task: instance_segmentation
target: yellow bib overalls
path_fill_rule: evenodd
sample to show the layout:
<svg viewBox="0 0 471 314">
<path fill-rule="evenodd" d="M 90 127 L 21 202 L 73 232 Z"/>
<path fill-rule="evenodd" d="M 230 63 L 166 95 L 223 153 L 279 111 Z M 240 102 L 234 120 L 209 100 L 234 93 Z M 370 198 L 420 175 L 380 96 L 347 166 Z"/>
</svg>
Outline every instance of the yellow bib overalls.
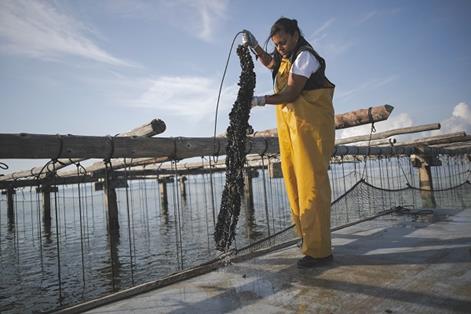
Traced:
<svg viewBox="0 0 471 314">
<path fill-rule="evenodd" d="M 304 240 L 301 249 L 303 254 L 316 258 L 326 257 L 331 254 L 330 210 L 331 200 L 331 191 L 328 173 L 329 161 L 334 148 L 335 138 L 335 130 L 334 113 L 332 101 L 334 88 L 324 88 L 320 89 L 302 91 L 300 96 L 292 103 L 276 105 L 277 125 L 282 169 L 284 180 L 291 209 L 292 218 L 298 234 Z M 281 92 L 287 85 L 291 62 L 287 59 L 283 58 L 277 73 L 274 88 L 276 93 Z"/>
</svg>

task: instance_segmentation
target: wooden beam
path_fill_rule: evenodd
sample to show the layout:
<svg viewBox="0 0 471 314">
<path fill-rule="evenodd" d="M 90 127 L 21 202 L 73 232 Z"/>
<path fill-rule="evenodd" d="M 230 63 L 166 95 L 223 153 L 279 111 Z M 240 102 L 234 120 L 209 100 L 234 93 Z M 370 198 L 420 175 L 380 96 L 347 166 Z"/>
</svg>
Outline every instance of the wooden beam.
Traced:
<svg viewBox="0 0 471 314">
<path fill-rule="evenodd" d="M 134 159 L 130 158 L 116 159 L 112 160 L 113 169 L 121 169 L 129 167 L 145 166 L 151 164 L 162 163 L 166 161 L 170 161 L 170 158 L 166 157 L 161 157 L 157 158 L 138 158 Z M 102 160 L 91 165 L 86 167 L 86 171 L 89 173 L 99 173 L 105 170 L 105 164 Z M 67 172 L 62 175 L 67 176 L 71 174 L 70 172 Z"/>
<path fill-rule="evenodd" d="M 371 146 L 390 146 L 395 145 L 397 141 L 396 140 L 395 138 L 391 138 L 387 139 L 376 140 L 369 142 L 365 142 L 361 144 L 357 144 L 357 145 L 362 146 L 367 146 L 368 144 Z"/>
<path fill-rule="evenodd" d="M 25 134 L 0 134 L 0 158 L 23 159 L 53 159 L 59 156 L 63 158 L 97 158 L 101 159 L 120 158 L 167 157 L 178 160 L 192 157 L 214 155 L 224 155 L 227 142 L 226 138 L 185 138 L 181 137 L 169 138 L 120 137 L 106 137 L 90 136 Z M 247 142 L 247 153 L 267 150 L 267 154 L 274 149 L 274 139 L 255 138 Z"/>
<path fill-rule="evenodd" d="M 74 159 L 59 159 L 54 165 L 50 165 L 49 169 L 45 169 L 42 167 L 36 167 L 32 169 L 28 170 L 11 173 L 0 177 L 0 181 L 4 180 L 8 180 L 21 178 L 28 177 L 34 177 L 40 175 L 43 177 L 47 175 L 47 173 L 52 171 L 52 169 L 58 170 L 72 164 L 80 162 L 85 160 L 87 158 L 76 158 Z M 123 133 L 116 135 L 118 137 L 141 136 L 145 136 L 150 137 L 154 135 L 160 134 L 164 132 L 166 128 L 165 122 L 159 119 L 154 119 L 149 123 L 147 123 L 131 130 L 131 131 Z M 59 146 L 57 152 L 59 155 L 61 148 Z M 55 140 L 60 141 L 59 137 Z M 23 134 L 19 134 L 20 138 Z M 0 141 L 3 145 L 1 138 Z M 60 146 L 61 144 L 59 141 Z"/>
<path fill-rule="evenodd" d="M 387 120 L 394 107 L 389 105 L 383 105 L 381 106 L 371 107 L 371 118 L 370 120 L 369 109 L 361 109 L 346 113 L 340 114 L 335 115 L 335 128 L 340 129 L 352 127 L 367 124 L 373 122 L 377 122 Z M 268 130 L 254 132 L 253 136 L 259 136 L 264 137 L 277 136 L 277 129 L 270 129 Z"/>
<path fill-rule="evenodd" d="M 410 127 L 394 129 L 383 132 L 364 135 L 358 136 L 348 137 L 346 138 L 336 139 L 335 143 L 338 145 L 343 144 L 353 143 L 366 141 L 373 140 L 385 139 L 392 136 L 397 135 L 415 133 L 433 130 L 440 129 L 440 123 L 435 123 L 433 124 L 429 124 Z"/>
<path fill-rule="evenodd" d="M 341 129 L 366 124 L 373 122 L 377 122 L 387 120 L 394 107 L 389 105 L 385 105 L 383 106 L 371 107 L 371 112 L 369 108 L 367 109 L 362 109 L 351 112 L 338 115 L 335 116 L 335 129 Z"/>
<path fill-rule="evenodd" d="M 67 185 L 72 184 L 85 183 L 96 182 L 98 178 L 88 175 L 82 175 L 78 176 L 74 176 L 66 177 L 47 177 L 39 180 L 33 179 L 28 179 L 16 180 L 0 181 L 0 189 L 8 189 L 9 187 L 16 188 L 33 186 L 44 185 Z"/>
<path fill-rule="evenodd" d="M 451 155 L 471 154 L 471 146 L 467 146 L 454 149 L 448 149 L 423 146 L 419 147 L 411 146 L 398 146 L 378 147 L 356 146 L 337 145 L 332 156 L 347 156 L 351 155 L 358 156 L 409 156 L 412 154 L 420 154 L 426 156 L 436 156 L 440 154 Z M 40 183 L 57 185 L 64 184 L 72 184 L 90 182 L 95 182 L 99 176 L 95 176 L 85 175 L 86 176 L 60 177 L 39 180 L 18 180 L 4 181 L 0 182 L 0 189 L 5 189 L 29 186 L 36 186 Z M 144 177 L 159 175 L 160 176 L 164 175 L 172 176 L 176 171 L 159 165 L 159 168 L 127 171 L 129 173 L 125 176 L 123 171 L 114 171 L 114 177 L 123 179 L 126 176 L 128 180 L 132 180 Z M 201 164 L 194 163 L 181 165 L 177 169 L 178 175 L 189 174 L 208 173 L 207 165 L 201 166 Z M 220 160 L 216 166 L 211 169 L 211 171 L 225 171 L 224 161 Z M 252 153 L 257 154 L 266 151 L 265 147 L 256 146 L 252 146 Z M 276 151 L 278 148 L 277 141 L 273 142 L 269 142 L 268 151 Z M 255 160 L 249 164 L 251 167 L 256 168 L 260 167 L 260 163 Z"/>
<path fill-rule="evenodd" d="M 455 132 L 457 133 L 452 133 L 435 136 L 427 137 L 414 140 L 405 142 L 399 142 L 398 145 L 405 146 L 429 145 L 444 144 L 455 142 L 458 142 L 462 140 L 462 139 L 466 137 L 466 133 L 464 132 Z"/>
<path fill-rule="evenodd" d="M 337 128 L 343 128 L 362 124 L 366 123 L 370 123 L 370 116 L 368 113 L 368 109 L 361 109 L 351 112 L 337 115 L 336 120 Z M 64 139 L 56 136 L 56 137 L 49 138 L 49 143 L 50 147 L 46 146 L 35 147 L 38 150 L 47 150 L 50 154 L 42 153 L 48 156 L 43 158 L 53 158 L 60 155 L 64 152 L 63 145 Z M 394 107 L 385 104 L 384 106 L 371 107 L 371 117 L 375 122 L 387 119 Z M 0 178 L 0 180 L 7 180 L 24 177 L 35 176 L 41 172 L 42 168 L 38 167 L 33 169 L 4 176 Z M 94 164 L 91 168 L 86 169 L 89 171 L 97 171 L 103 169 L 104 166 L 102 162 Z M 27 157 L 3 157 L 2 151 L 0 149 L 0 158 L 40 158 L 30 155 Z M 163 156 L 155 158 L 160 160 L 154 162 L 162 162 L 162 159 L 168 158 L 170 156 Z M 140 161 L 144 164 L 148 164 L 153 161 L 143 159 Z M 34 149 L 34 144 L 30 142 L 29 147 Z M 96 158 L 103 158 L 103 155 L 99 154 Z M 61 166 L 57 165 L 56 170 L 60 169 Z M 124 163 L 121 163 L 120 167 L 124 167 Z M 70 161 L 67 158 L 66 160 L 70 165 Z M 131 133 L 125 133 L 122 135 L 128 135 Z M 348 122 L 349 119 L 353 119 L 352 121 Z M 85 157 L 89 159 L 94 157 Z M 28 137 L 28 135 L 24 135 L 24 137 Z M 21 152 L 16 152 L 21 155 Z M 2 140 L 0 137 L 0 143 Z M 128 157 L 134 157 L 129 155 Z M 132 164 L 134 165 L 138 162 Z"/>
<path fill-rule="evenodd" d="M 147 123 L 142 125 L 127 132 L 118 134 L 117 136 L 121 137 L 134 136 L 138 136 L 151 137 L 155 135 L 162 134 L 166 129 L 166 125 L 164 121 L 160 119 L 154 119 L 149 123 Z"/>
<path fill-rule="evenodd" d="M 457 143 L 452 143 L 452 144 L 441 147 L 439 148 L 442 148 L 453 151 L 454 150 L 469 148 L 471 147 L 471 142 L 455 142 Z M 430 146 L 434 148 L 437 146 Z"/>
<path fill-rule="evenodd" d="M 458 146 L 462 146 L 471 145 L 471 135 L 467 135 L 463 137 L 456 141 L 451 141 L 447 143 L 442 144 L 428 145 L 432 147 L 443 148 L 448 148 L 452 149 Z"/>
</svg>

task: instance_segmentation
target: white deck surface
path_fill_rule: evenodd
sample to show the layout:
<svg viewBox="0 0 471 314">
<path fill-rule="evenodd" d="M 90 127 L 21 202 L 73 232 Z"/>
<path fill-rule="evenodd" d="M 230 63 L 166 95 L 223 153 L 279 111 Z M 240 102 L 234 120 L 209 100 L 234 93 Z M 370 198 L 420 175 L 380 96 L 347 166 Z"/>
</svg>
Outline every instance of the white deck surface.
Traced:
<svg viewBox="0 0 471 314">
<path fill-rule="evenodd" d="M 471 313 L 471 209 L 461 211 L 436 209 L 433 215 L 420 217 L 415 223 L 410 216 L 388 216 L 343 229 L 334 233 L 334 262 L 330 266 L 314 269 L 297 269 L 296 262 L 301 256 L 298 248 L 294 246 L 243 262 L 235 263 L 210 273 L 94 309 L 86 313 L 303 313 Z"/>
</svg>

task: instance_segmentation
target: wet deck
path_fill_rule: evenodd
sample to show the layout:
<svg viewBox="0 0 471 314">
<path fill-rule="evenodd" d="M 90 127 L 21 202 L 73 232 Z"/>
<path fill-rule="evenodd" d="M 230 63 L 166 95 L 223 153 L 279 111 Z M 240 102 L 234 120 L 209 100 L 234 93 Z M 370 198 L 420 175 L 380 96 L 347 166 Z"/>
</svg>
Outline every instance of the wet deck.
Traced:
<svg viewBox="0 0 471 314">
<path fill-rule="evenodd" d="M 87 313 L 221 313 L 225 312 L 240 313 L 342 313 L 346 312 L 369 313 L 471 313 L 471 209 L 461 211 L 438 210 L 432 215 L 419 217 L 418 221 L 412 221 L 411 216 L 388 216 L 343 229 L 334 233 L 334 261 L 332 265 L 316 269 L 303 270 L 296 268 L 296 260 L 301 257 L 298 249 L 294 246 L 246 261 L 236 263 L 204 275 L 94 309 Z"/>
</svg>

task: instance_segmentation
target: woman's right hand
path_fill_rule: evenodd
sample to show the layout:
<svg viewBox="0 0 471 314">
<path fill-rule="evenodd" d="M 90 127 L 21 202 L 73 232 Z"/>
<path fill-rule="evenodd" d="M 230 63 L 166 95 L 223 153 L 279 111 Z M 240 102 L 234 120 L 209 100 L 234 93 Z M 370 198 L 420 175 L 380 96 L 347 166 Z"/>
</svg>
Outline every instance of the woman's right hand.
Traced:
<svg viewBox="0 0 471 314">
<path fill-rule="evenodd" d="M 258 43 L 254 35 L 249 31 L 244 29 L 242 32 L 242 44 L 245 46 L 250 46 L 251 48 L 255 48 L 258 44 Z"/>
</svg>

